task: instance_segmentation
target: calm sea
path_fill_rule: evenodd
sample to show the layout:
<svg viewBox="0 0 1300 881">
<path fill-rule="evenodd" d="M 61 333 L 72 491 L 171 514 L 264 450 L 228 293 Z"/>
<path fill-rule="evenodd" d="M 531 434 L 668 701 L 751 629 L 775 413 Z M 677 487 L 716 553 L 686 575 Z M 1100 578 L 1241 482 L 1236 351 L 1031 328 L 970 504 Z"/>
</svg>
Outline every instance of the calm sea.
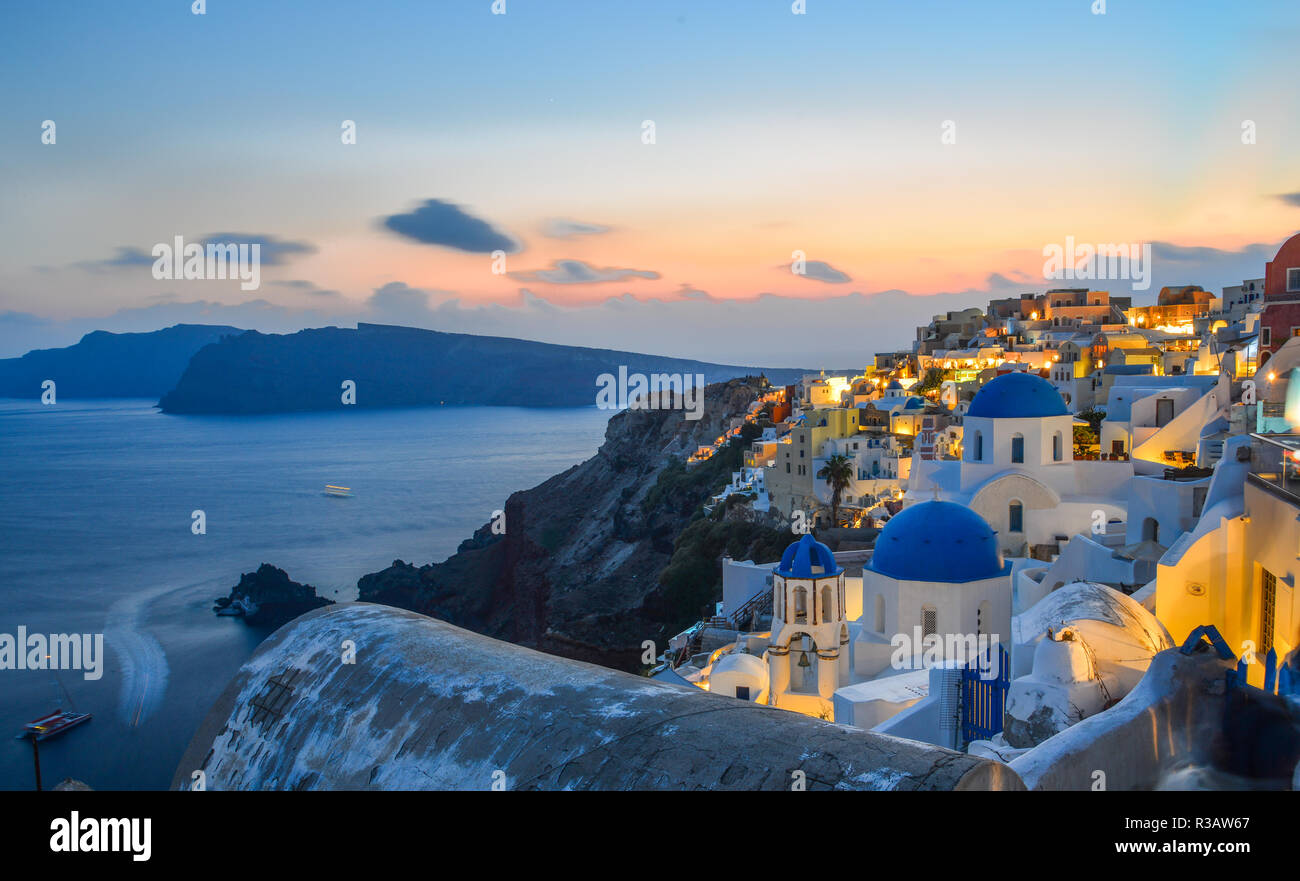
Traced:
<svg viewBox="0 0 1300 881">
<path fill-rule="evenodd" d="M 151 401 L 61 401 L 56 407 L 9 400 L 0 404 L 0 633 L 104 633 L 104 676 L 89 682 L 80 672 L 0 671 L 0 788 L 30 788 L 34 779 L 30 744 L 11 738 L 22 724 L 62 704 L 64 688 L 77 709 L 94 713 L 93 721 L 41 746 L 42 778 L 47 787 L 70 776 L 99 789 L 165 789 L 194 730 L 235 671 L 267 633 L 212 614 L 210 604 L 263 562 L 271 562 L 331 599 L 354 599 L 357 579 L 398 559 L 419 563 L 444 560 L 517 489 L 529 488 L 595 453 L 610 414 L 596 409 L 444 408 L 248 417 L 166 416 L 154 410 Z M 326 483 L 350 486 L 354 498 L 325 497 Z M 192 534 L 192 511 L 206 514 L 206 535 Z"/>
</svg>

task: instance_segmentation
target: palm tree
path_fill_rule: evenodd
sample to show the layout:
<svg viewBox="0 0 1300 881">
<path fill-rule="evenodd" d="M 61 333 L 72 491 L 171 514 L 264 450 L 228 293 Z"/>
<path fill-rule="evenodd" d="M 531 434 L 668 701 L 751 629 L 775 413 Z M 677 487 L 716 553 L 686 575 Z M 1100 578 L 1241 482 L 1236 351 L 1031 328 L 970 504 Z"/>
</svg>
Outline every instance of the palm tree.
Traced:
<svg viewBox="0 0 1300 881">
<path fill-rule="evenodd" d="M 836 454 L 828 458 L 825 464 L 817 473 L 817 477 L 826 481 L 832 492 L 831 506 L 832 510 L 832 526 L 838 525 L 838 509 L 843 490 L 849 486 L 853 476 L 853 462 L 846 455 Z"/>
<path fill-rule="evenodd" d="M 1106 417 L 1106 411 L 1099 409 L 1094 406 L 1088 408 L 1076 413 L 1077 418 L 1086 421 L 1094 434 L 1100 437 L 1101 423 Z"/>
</svg>

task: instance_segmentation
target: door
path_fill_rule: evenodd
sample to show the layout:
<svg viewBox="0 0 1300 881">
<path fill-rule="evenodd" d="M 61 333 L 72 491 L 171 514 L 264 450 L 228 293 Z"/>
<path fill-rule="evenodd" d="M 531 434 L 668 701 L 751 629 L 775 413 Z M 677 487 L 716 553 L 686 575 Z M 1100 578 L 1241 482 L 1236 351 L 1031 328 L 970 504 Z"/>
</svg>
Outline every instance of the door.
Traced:
<svg viewBox="0 0 1300 881">
<path fill-rule="evenodd" d="M 1164 427 L 1172 420 L 1174 403 L 1172 399 L 1162 398 L 1156 401 L 1156 423 L 1157 427 Z"/>
</svg>

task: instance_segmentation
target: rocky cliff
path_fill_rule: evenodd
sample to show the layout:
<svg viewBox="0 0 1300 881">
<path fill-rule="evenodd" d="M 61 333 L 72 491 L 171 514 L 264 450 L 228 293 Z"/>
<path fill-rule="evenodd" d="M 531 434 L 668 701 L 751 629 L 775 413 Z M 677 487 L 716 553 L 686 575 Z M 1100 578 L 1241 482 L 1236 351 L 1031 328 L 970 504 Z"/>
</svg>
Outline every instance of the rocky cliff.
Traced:
<svg viewBox="0 0 1300 881">
<path fill-rule="evenodd" d="M 645 639 L 654 641 L 658 652 L 681 626 L 698 619 L 717 592 L 719 573 L 716 556 L 724 549 L 741 559 L 757 543 L 769 548 L 789 536 L 756 523 L 739 523 L 724 536 L 712 534 L 691 553 L 706 554 L 695 577 L 661 579 L 688 524 L 704 519 L 699 506 L 724 485 L 740 462 L 741 441 L 701 464 L 686 466 L 681 462 L 699 446 L 715 442 L 761 393 L 758 378 L 715 383 L 706 388 L 703 419 L 688 421 L 679 410 L 623 411 L 610 418 L 604 443 L 593 458 L 534 487 L 511 495 L 505 506 L 504 534 L 493 534 L 491 522 L 483 526 L 444 563 L 419 567 L 400 561 L 359 581 L 359 600 L 399 606 L 493 636 L 560 655 L 626 669 L 639 668 Z"/>
</svg>

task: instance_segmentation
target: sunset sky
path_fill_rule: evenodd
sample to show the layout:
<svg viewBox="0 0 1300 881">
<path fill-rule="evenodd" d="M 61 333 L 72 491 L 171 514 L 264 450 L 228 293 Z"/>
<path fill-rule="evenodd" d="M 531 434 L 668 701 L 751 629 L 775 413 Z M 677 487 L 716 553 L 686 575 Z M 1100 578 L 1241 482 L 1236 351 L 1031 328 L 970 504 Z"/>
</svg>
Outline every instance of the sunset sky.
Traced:
<svg viewBox="0 0 1300 881">
<path fill-rule="evenodd" d="M 208 0 L 206 15 L 193 15 L 188 1 L 113 3 L 48 1 L 3 11 L 0 44 L 0 357 L 71 342 L 88 329 L 145 330 L 185 320 L 274 330 L 375 320 L 755 364 L 811 366 L 860 364 L 875 349 L 905 347 L 932 313 L 1051 286 L 1042 279 L 1044 245 L 1066 241 L 1153 244 L 1155 287 L 1134 297 L 1147 303 L 1162 283 L 1199 283 L 1211 290 L 1259 276 L 1278 243 L 1300 229 L 1300 124 L 1296 92 L 1300 7 L 1294 2 L 1110 2 L 1095 16 L 1090 0 L 943 3 L 807 0 L 807 14 L 792 15 L 790 0 L 506 0 L 506 15 L 492 15 L 491 0 L 257 2 Z M 221 281 L 155 281 L 150 271 L 153 244 L 222 234 L 265 241 L 260 291 Z M 493 274 L 491 251 L 504 244 L 507 273 Z M 790 273 L 792 252 L 807 254 L 808 275 Z M 356 122 L 356 144 L 341 143 L 343 120 Z M 42 144 L 43 121 L 56 122 L 56 143 Z M 1128 295 L 1127 281 L 1091 285 Z M 642 142 L 645 120 L 654 121 L 654 144 Z M 942 143 L 945 120 L 954 123 L 955 143 Z M 1244 122 L 1253 122 L 1254 143 L 1243 143 Z"/>
</svg>

